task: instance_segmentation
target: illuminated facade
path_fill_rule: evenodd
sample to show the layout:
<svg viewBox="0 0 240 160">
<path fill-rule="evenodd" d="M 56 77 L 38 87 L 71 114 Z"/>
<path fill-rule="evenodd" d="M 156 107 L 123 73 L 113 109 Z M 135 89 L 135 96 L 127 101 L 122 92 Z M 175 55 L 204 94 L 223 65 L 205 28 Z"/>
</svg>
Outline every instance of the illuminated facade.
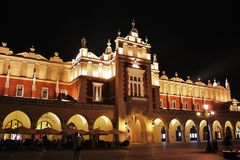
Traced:
<svg viewBox="0 0 240 160">
<path fill-rule="evenodd" d="M 108 130 L 115 128 L 126 132 L 126 135 L 120 135 L 120 141 L 129 138 L 132 143 L 153 143 L 185 141 L 202 141 L 206 140 L 206 120 L 196 116 L 196 112 L 203 111 L 203 104 L 209 104 L 209 106 L 215 109 L 216 115 L 209 119 L 212 133 L 214 139 L 222 139 L 226 134 L 230 134 L 235 138 L 240 138 L 240 122 L 237 112 L 218 112 L 218 106 L 226 103 L 231 102 L 231 95 L 230 86 L 226 79 L 224 87 L 215 81 L 213 85 L 209 80 L 207 84 L 201 82 L 200 77 L 195 83 L 188 77 L 186 81 L 179 77 L 177 72 L 173 78 L 168 78 L 164 70 L 160 76 L 159 66 L 156 55 L 152 55 L 150 49 L 152 48 L 147 39 L 143 40 L 139 36 L 133 21 L 131 32 L 125 37 L 121 37 L 120 32 L 115 40 L 115 50 L 112 50 L 110 39 L 107 43 L 107 46 L 103 54 L 99 57 L 93 53 L 88 51 L 85 37 L 81 41 L 81 47 L 75 59 L 69 62 L 65 62 L 61 59 L 59 54 L 55 53 L 49 60 L 39 54 L 35 53 L 34 47 L 30 48 L 30 52 L 14 53 L 8 48 L 6 43 L 2 43 L 0 50 L 0 125 L 4 128 L 14 128 L 22 125 L 28 128 L 43 128 L 50 127 L 60 131 L 64 128 L 71 126 L 88 131 L 95 128 L 99 128 L 103 130 Z M 113 136 L 111 135 L 102 135 L 100 139 L 112 141 Z M 51 138 L 59 138 L 59 136 L 54 136 Z M 234 111 L 234 106 L 230 109 Z M 22 134 L 20 138 L 25 138 Z"/>
</svg>

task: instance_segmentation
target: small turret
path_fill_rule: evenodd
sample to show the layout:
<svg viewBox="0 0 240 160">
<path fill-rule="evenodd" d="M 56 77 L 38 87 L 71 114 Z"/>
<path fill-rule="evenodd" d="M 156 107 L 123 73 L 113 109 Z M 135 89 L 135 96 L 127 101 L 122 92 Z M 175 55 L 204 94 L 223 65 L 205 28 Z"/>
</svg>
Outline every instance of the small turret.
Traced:
<svg viewBox="0 0 240 160">
<path fill-rule="evenodd" d="M 227 78 L 226 77 L 225 84 L 225 88 L 230 89 L 230 85 Z"/>
<path fill-rule="evenodd" d="M 83 36 L 81 40 L 81 48 L 87 48 L 86 44 L 87 42 L 85 37 Z"/>
<path fill-rule="evenodd" d="M 215 78 L 214 79 L 213 87 L 216 87 L 218 85 Z"/>
<path fill-rule="evenodd" d="M 107 48 L 105 49 L 105 53 L 110 54 L 108 53 L 112 53 L 112 51 L 110 39 L 108 39 Z"/>
</svg>

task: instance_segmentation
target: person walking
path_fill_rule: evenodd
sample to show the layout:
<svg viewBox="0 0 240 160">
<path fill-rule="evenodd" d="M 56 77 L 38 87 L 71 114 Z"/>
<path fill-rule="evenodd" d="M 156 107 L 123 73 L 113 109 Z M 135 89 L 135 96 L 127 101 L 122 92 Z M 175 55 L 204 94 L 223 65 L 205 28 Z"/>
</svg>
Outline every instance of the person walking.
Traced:
<svg viewBox="0 0 240 160">
<path fill-rule="evenodd" d="M 74 160 L 81 160 L 81 156 L 80 154 L 82 147 L 82 143 L 84 140 L 82 136 L 83 135 L 79 135 L 76 131 L 76 133 L 74 133 L 73 140 L 73 154 Z"/>
</svg>

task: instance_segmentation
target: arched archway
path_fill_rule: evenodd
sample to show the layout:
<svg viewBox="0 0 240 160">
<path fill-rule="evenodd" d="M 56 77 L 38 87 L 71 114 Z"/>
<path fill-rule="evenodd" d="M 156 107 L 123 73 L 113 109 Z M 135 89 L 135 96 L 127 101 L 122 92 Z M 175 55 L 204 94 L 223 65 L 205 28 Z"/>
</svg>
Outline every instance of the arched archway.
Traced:
<svg viewBox="0 0 240 160">
<path fill-rule="evenodd" d="M 18 111 L 14 111 L 8 114 L 4 119 L 3 124 L 3 128 L 16 128 L 22 126 L 26 127 L 27 128 L 31 128 L 31 122 L 29 117 L 24 112 L 17 110 Z M 4 134 L 4 139 L 22 139 L 29 138 L 29 135 L 15 134 Z"/>
<path fill-rule="evenodd" d="M 167 137 L 166 132 L 166 127 L 164 123 L 160 118 L 156 118 L 153 122 L 154 123 L 153 134 L 153 139 L 154 143 L 158 143 L 165 142 L 166 140 L 166 135 Z"/>
<path fill-rule="evenodd" d="M 127 121 L 127 125 L 128 139 L 129 139 L 131 143 L 146 143 L 146 124 L 143 116 L 141 115 L 136 114 L 131 116 L 130 116 Z"/>
<path fill-rule="evenodd" d="M 174 119 L 170 122 L 169 127 L 169 139 L 170 143 L 179 142 L 183 141 L 182 140 L 182 128 L 180 122 L 176 119 Z"/>
<path fill-rule="evenodd" d="M 236 125 L 235 126 L 236 130 L 235 131 L 235 137 L 236 139 L 240 139 L 240 121 L 237 121 Z"/>
<path fill-rule="evenodd" d="M 185 127 L 185 136 L 186 142 L 195 141 L 197 140 L 197 132 L 195 122 L 194 124 L 193 120 L 190 119 L 186 122 Z"/>
<path fill-rule="evenodd" d="M 52 128 L 56 130 L 61 131 L 61 122 L 57 115 L 55 115 L 55 114 L 51 112 L 48 112 L 44 114 L 38 119 L 37 124 L 36 130 L 37 129 Z M 51 139 L 58 139 L 61 137 L 58 135 L 48 135 L 48 138 Z M 36 135 L 36 138 L 41 138 L 42 135 Z"/>
<path fill-rule="evenodd" d="M 207 140 L 208 135 L 207 128 L 207 124 L 206 120 L 202 120 L 199 125 L 199 137 L 200 141 L 204 141 Z"/>
<path fill-rule="evenodd" d="M 31 122 L 29 117 L 24 112 L 17 110 L 18 111 L 14 111 L 8 114 L 4 119 L 3 124 L 3 128 L 7 128 L 10 126 L 6 124 L 9 124 L 9 122 L 14 120 L 19 121 L 22 125 L 23 126 L 27 128 L 31 128 Z"/>
<path fill-rule="evenodd" d="M 105 131 L 108 131 L 114 128 L 113 127 L 111 120 L 107 117 L 105 116 L 101 116 L 97 118 L 94 123 L 93 128 L 93 129 L 97 129 L 98 128 Z M 109 141 L 113 141 L 113 135 L 100 135 L 99 138 L 99 140 Z"/>
<path fill-rule="evenodd" d="M 77 129 L 82 130 L 88 131 L 89 130 L 89 126 L 87 120 L 81 115 L 78 114 L 74 115 L 68 120 L 67 125 L 72 124 L 70 123 L 74 124 Z"/>
<path fill-rule="evenodd" d="M 230 121 L 226 121 L 225 124 L 225 128 L 224 126 L 225 130 L 225 136 L 231 139 L 234 137 L 234 130 L 232 125 Z"/>
<path fill-rule="evenodd" d="M 222 139 L 222 129 L 221 125 L 219 121 L 215 120 L 213 124 L 212 132 L 213 130 L 212 135 L 212 136 L 214 140 L 218 140 Z"/>
<path fill-rule="evenodd" d="M 61 122 L 57 115 L 51 112 L 48 112 L 44 114 L 38 119 L 37 124 L 37 129 L 51 128 L 55 129 L 59 131 L 61 130 Z"/>
</svg>

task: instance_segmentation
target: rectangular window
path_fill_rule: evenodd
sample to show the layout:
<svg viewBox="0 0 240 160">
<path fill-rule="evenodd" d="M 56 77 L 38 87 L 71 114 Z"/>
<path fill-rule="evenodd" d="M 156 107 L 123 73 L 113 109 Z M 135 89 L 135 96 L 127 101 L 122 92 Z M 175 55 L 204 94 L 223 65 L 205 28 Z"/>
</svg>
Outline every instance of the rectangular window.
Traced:
<svg viewBox="0 0 240 160">
<path fill-rule="evenodd" d="M 93 101 L 98 101 L 96 102 L 102 101 L 102 89 L 103 83 L 101 83 L 93 82 Z"/>
<path fill-rule="evenodd" d="M 136 96 L 140 97 L 141 95 L 142 82 L 140 77 L 138 76 L 133 76 L 131 75 L 129 79 L 129 85 L 130 83 L 129 88 L 130 89 L 129 94 L 131 96 Z"/>
<path fill-rule="evenodd" d="M 44 99 L 48 99 L 48 88 L 43 87 L 42 89 L 41 98 Z"/>
<path fill-rule="evenodd" d="M 200 110 L 200 104 L 197 103 L 196 106 L 195 110 L 198 111 Z"/>
<path fill-rule="evenodd" d="M 190 109 L 188 107 L 188 102 L 185 102 L 185 110 L 186 110 Z"/>
<path fill-rule="evenodd" d="M 134 88 L 133 90 L 133 84 L 132 83 L 130 84 L 131 96 L 135 96 L 133 95 L 134 93 L 133 92 Z"/>
<path fill-rule="evenodd" d="M 16 96 L 19 97 L 23 97 L 24 91 L 24 86 L 22 85 L 17 85 L 16 92 Z"/>
<path fill-rule="evenodd" d="M 176 109 L 176 100 L 172 100 L 172 108 L 175 109 Z"/>
</svg>

